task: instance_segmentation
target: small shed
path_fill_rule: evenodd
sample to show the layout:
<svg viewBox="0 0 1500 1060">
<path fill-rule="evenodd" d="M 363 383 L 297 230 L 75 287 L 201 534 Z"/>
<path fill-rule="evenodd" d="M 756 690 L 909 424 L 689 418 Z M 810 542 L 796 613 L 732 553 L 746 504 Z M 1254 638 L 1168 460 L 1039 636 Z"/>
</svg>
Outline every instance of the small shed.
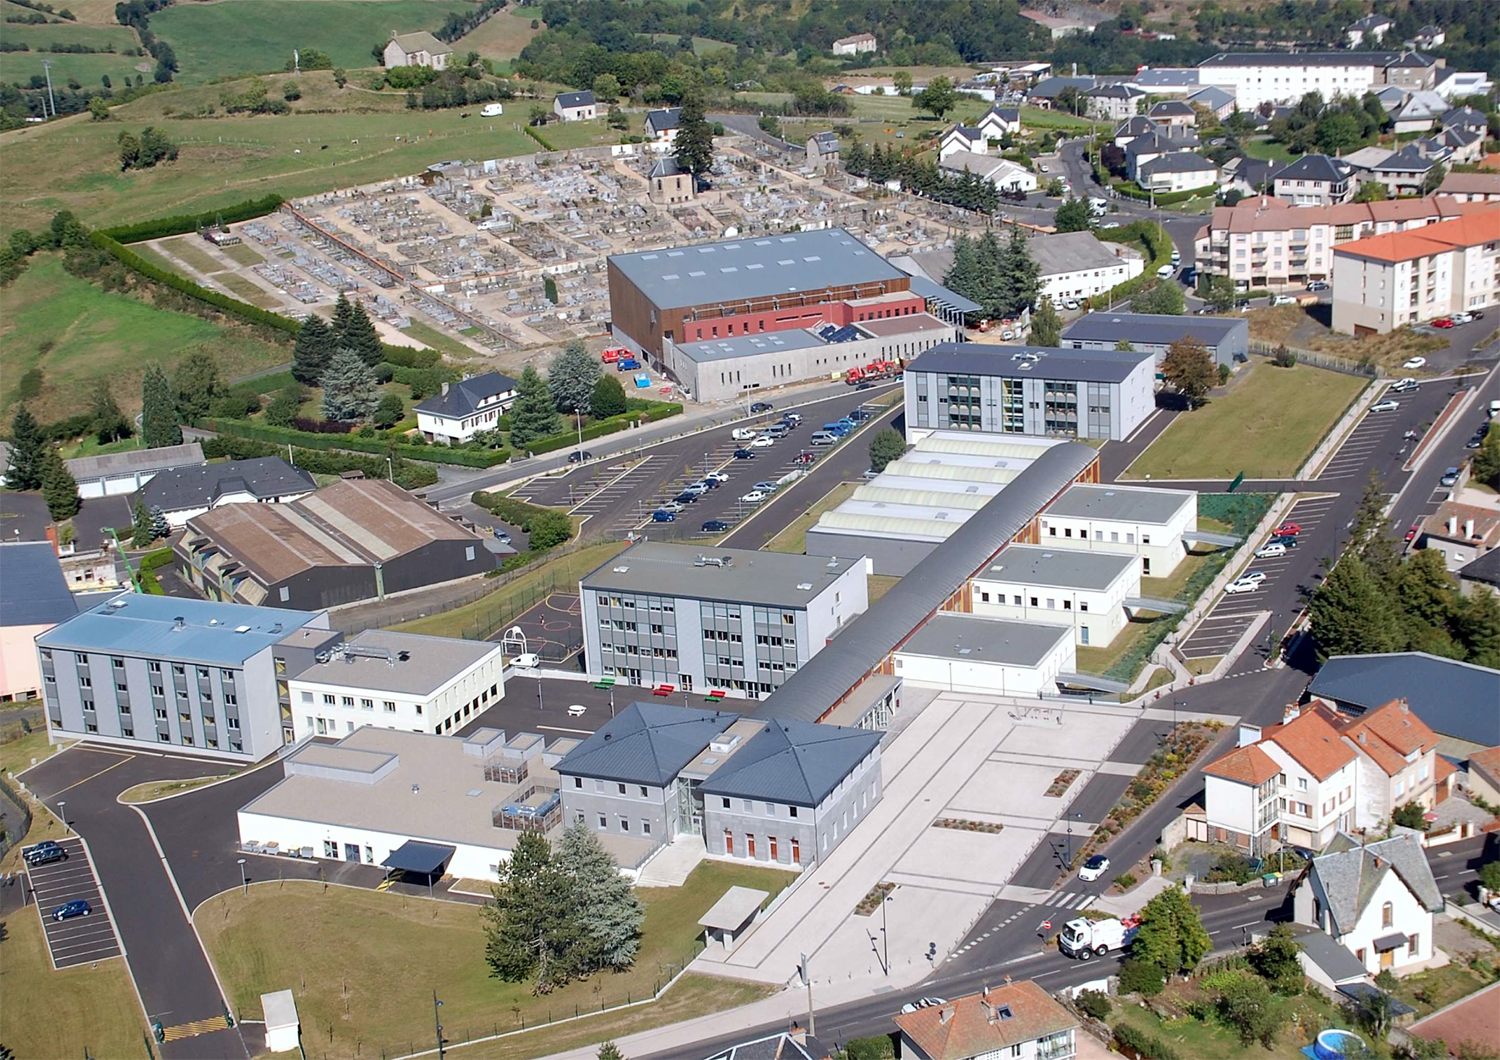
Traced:
<svg viewBox="0 0 1500 1060">
<path fill-rule="evenodd" d="M 706 929 L 706 942 L 710 945 L 718 942 L 726 952 L 732 951 L 738 941 L 754 923 L 764 902 L 769 895 L 767 891 L 737 885 L 731 887 L 697 922 Z"/>
<path fill-rule="evenodd" d="M 298 1049 L 300 1038 L 299 1019 L 292 991 L 285 989 L 279 991 L 262 994 L 261 999 L 265 1024 L 266 1050 L 273 1053 L 286 1052 Z"/>
</svg>

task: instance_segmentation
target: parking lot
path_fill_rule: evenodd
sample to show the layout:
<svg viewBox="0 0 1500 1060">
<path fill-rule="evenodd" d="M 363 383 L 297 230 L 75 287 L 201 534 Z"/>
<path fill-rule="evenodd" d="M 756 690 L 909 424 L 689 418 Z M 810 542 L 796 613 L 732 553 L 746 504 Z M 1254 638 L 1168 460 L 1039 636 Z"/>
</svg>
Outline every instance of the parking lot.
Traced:
<svg viewBox="0 0 1500 1060">
<path fill-rule="evenodd" d="M 82 841 L 74 837 L 58 841 L 68 854 L 68 859 L 27 869 L 30 886 L 43 926 L 50 955 L 55 968 L 60 969 L 122 955 L 122 951 L 90 859 Z M 90 914 L 59 921 L 52 918 L 52 912 L 67 903 L 76 900 L 88 902 Z"/>
<path fill-rule="evenodd" d="M 1319 482 L 1329 482 L 1339 489 L 1352 484 L 1350 480 L 1363 478 L 1368 475 L 1371 463 L 1387 449 L 1391 455 L 1399 455 L 1404 442 L 1409 448 L 1411 444 L 1402 437 L 1404 420 L 1399 409 L 1394 412 L 1367 412 L 1317 477 Z M 1378 400 L 1392 399 L 1400 402 L 1410 396 L 1392 392 L 1388 387 Z"/>
</svg>

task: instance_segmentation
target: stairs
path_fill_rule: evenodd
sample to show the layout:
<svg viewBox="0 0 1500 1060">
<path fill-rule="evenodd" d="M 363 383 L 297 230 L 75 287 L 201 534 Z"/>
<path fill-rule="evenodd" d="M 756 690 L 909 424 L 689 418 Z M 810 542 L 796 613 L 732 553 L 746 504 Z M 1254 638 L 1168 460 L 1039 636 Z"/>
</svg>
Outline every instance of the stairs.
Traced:
<svg viewBox="0 0 1500 1060">
<path fill-rule="evenodd" d="M 672 843 L 666 846 L 646 863 L 635 882 L 638 887 L 672 887 L 681 886 L 699 862 L 706 857 L 706 847 L 701 836 L 689 834 L 679 834 Z"/>
</svg>

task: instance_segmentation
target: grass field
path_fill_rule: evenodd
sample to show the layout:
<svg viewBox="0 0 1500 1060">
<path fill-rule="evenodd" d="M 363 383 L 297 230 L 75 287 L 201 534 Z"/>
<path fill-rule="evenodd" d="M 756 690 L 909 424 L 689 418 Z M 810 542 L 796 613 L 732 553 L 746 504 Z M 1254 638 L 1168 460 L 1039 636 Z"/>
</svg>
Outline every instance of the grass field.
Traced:
<svg viewBox="0 0 1500 1060">
<path fill-rule="evenodd" d="M 233 379 L 287 359 L 287 351 L 230 328 L 186 314 L 158 309 L 132 297 L 110 293 L 64 272 L 59 256 L 43 253 L 32 258 L 29 268 L 7 289 L 0 339 L 6 349 L 5 370 L 0 376 L 0 411 L 14 401 L 14 386 L 22 373 L 39 365 L 44 373 L 41 395 L 29 404 L 39 420 L 53 420 L 78 411 L 97 379 L 108 379 L 117 402 L 128 414 L 140 408 L 140 384 L 146 365 L 156 360 L 169 371 L 183 355 L 202 348 L 215 356 L 222 378 Z"/>
<path fill-rule="evenodd" d="M 1267 139 L 1246 139 L 1241 142 L 1242 149 L 1247 156 L 1256 159 L 1280 162 L 1289 162 L 1300 156 L 1293 155 L 1283 144 L 1278 141 Z"/>
<path fill-rule="evenodd" d="M 205 275 L 229 270 L 228 266 L 216 259 L 203 248 L 201 240 L 195 235 L 184 235 L 165 240 L 161 245 L 161 249 L 171 256 L 195 270 Z"/>
<path fill-rule="evenodd" d="M 456 0 L 224 0 L 218 3 L 176 5 L 151 15 L 150 27 L 155 34 L 171 44 L 179 60 L 179 80 L 202 81 L 241 73 L 279 71 L 292 59 L 293 49 L 315 49 L 328 55 L 335 66 L 354 68 L 373 65 L 372 47 L 387 40 L 392 29 L 405 33 L 439 28 L 449 12 L 470 9 L 474 5 Z"/>
<path fill-rule="evenodd" d="M 814 502 L 805 512 L 790 523 L 763 547 L 767 550 L 801 555 L 805 553 L 806 533 L 817 521 L 821 515 L 849 499 L 861 483 L 843 482 L 836 485 L 821 498 Z"/>
<path fill-rule="evenodd" d="M 108 75 L 114 88 L 122 88 L 125 78 L 142 74 L 147 82 L 151 81 L 150 59 L 105 53 L 47 53 L 34 51 L 20 52 L 0 52 L 0 82 L 27 84 L 33 75 L 44 76 L 43 58 L 52 61 L 51 76 L 55 90 L 75 81 L 85 89 L 99 89 L 104 75 Z M 143 72 L 136 67 L 143 62 L 148 68 Z"/>
<path fill-rule="evenodd" d="M 734 50 L 736 46 L 732 43 L 720 40 L 698 36 L 692 36 L 693 51 L 695 55 L 702 55 L 714 50 Z M 655 42 L 675 44 L 679 38 L 677 34 L 663 33 L 646 34 Z"/>
<path fill-rule="evenodd" d="M 249 245 L 243 243 L 221 248 L 221 252 L 235 262 L 247 268 L 264 262 L 264 257 Z"/>
<path fill-rule="evenodd" d="M 29 906 L 8 914 L 0 925 L 0 993 L 6 1000 L 0 1007 L 0 1037 L 10 1053 L 19 1058 L 71 1057 L 82 1056 L 132 1058 L 145 1056 L 144 1021 L 123 958 L 114 958 L 97 963 L 54 971 L 46 951 L 43 932 L 36 910 Z"/>
<path fill-rule="evenodd" d="M 479 353 L 448 334 L 414 319 L 407 328 L 401 329 L 404 333 L 422 344 L 450 356 L 470 359 Z"/>
<path fill-rule="evenodd" d="M 1257 1044 L 1247 1047 L 1241 1044 L 1236 1033 L 1216 1020 L 1204 1024 L 1189 1017 L 1166 1021 L 1150 1010 L 1134 1004 L 1120 1004 L 1110 1019 L 1111 1024 L 1128 1023 L 1171 1045 L 1182 1056 L 1202 1060 L 1228 1060 L 1246 1057 L 1282 1057 L 1298 1055 L 1298 1050 L 1309 1043 L 1316 1031 L 1330 1027 L 1350 1027 L 1350 1022 L 1315 990 L 1293 997 L 1273 996 L 1273 1004 L 1281 1018 L 1281 1030 L 1274 1049 L 1268 1051 Z M 1388 1048 L 1374 1055 L 1389 1055 Z M 1363 1037 L 1367 1042 L 1371 1037 L 1366 1033 Z"/>
<path fill-rule="evenodd" d="M 33 723 L 34 731 L 14 739 L 9 739 L 0 744 L 0 774 L 18 773 L 30 767 L 34 757 L 39 763 L 67 745 L 54 746 L 49 744 L 44 724 L 40 722 Z M 18 722 L 12 730 L 10 722 L 6 722 L 6 736 L 20 729 Z"/>
<path fill-rule="evenodd" d="M 6 41 L 15 44 L 26 44 L 34 53 L 55 43 L 103 48 L 113 45 L 117 52 L 137 47 L 139 43 L 133 31 L 126 27 L 117 25 L 87 25 L 66 22 L 57 24 L 35 25 L 6 23 L 2 34 Z M 151 61 L 145 57 L 138 57 L 136 61 Z M 6 13 L 15 10 L 8 6 Z"/>
<path fill-rule="evenodd" d="M 432 1033 L 432 990 L 442 999 L 445 1035 L 457 1041 L 648 997 L 697 953 L 698 918 L 733 884 L 779 893 L 795 876 L 776 870 L 705 861 L 681 887 L 638 889 L 646 914 L 639 954 L 632 970 L 569 985 L 546 996 L 534 997 L 525 983 L 506 983 L 490 976 L 483 958 L 484 934 L 475 906 L 298 881 L 260 884 L 245 897 L 235 890 L 212 898 L 197 909 L 195 922 L 238 1016 L 254 1019 L 261 1017 L 259 994 L 292 983 L 307 1044 L 321 1057 L 371 1057 L 423 1046 Z M 702 991 L 694 1015 L 719 1009 L 733 990 Z M 369 931 L 369 924 L 378 920 L 381 930 Z"/>
<path fill-rule="evenodd" d="M 471 50 L 478 51 L 483 58 L 506 60 L 515 58 L 525 46 L 541 29 L 530 29 L 531 20 L 540 18 L 540 11 L 526 11 L 505 9 L 492 16 L 454 44 L 455 51 L 461 53 Z"/>
<path fill-rule="evenodd" d="M 282 299 L 272 294 L 246 277 L 232 272 L 221 272 L 214 277 L 215 282 L 224 286 L 227 290 L 240 299 L 262 308 L 274 310 L 283 305 Z"/>
<path fill-rule="evenodd" d="M 220 776 L 204 777 L 172 781 L 151 781 L 136 785 L 119 794 L 116 800 L 126 803 L 143 803 L 195 789 L 225 778 L 233 774 L 227 773 Z"/>
<path fill-rule="evenodd" d="M 1256 360 L 1249 369 L 1251 375 L 1201 409 L 1178 415 L 1164 432 L 1129 468 L 1126 476 L 1135 480 L 1149 475 L 1158 479 L 1228 479 L 1243 471 L 1249 478 L 1280 478 L 1294 473 L 1369 380 L 1363 378 L 1306 366 L 1284 369 Z"/>
</svg>

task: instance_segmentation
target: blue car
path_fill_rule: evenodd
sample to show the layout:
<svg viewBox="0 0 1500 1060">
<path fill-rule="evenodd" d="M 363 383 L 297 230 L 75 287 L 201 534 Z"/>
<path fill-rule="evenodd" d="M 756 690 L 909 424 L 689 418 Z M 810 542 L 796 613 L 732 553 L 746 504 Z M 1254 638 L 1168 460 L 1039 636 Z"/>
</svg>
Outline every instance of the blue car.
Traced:
<svg viewBox="0 0 1500 1060">
<path fill-rule="evenodd" d="M 80 916 L 88 916 L 91 912 L 91 907 L 87 901 L 81 900 L 72 900 L 58 907 L 52 911 L 51 916 L 55 921 L 62 921 Z"/>
<path fill-rule="evenodd" d="M 702 525 L 702 532 L 709 533 L 715 533 L 727 531 L 730 527 L 729 523 L 723 520 L 709 520 Z"/>
<path fill-rule="evenodd" d="M 857 422 L 853 419 L 849 417 L 843 417 L 837 422 L 851 430 L 857 426 Z"/>
<path fill-rule="evenodd" d="M 674 522 L 676 519 L 676 514 L 662 509 L 658 509 L 653 513 L 652 518 L 654 522 Z"/>
</svg>

